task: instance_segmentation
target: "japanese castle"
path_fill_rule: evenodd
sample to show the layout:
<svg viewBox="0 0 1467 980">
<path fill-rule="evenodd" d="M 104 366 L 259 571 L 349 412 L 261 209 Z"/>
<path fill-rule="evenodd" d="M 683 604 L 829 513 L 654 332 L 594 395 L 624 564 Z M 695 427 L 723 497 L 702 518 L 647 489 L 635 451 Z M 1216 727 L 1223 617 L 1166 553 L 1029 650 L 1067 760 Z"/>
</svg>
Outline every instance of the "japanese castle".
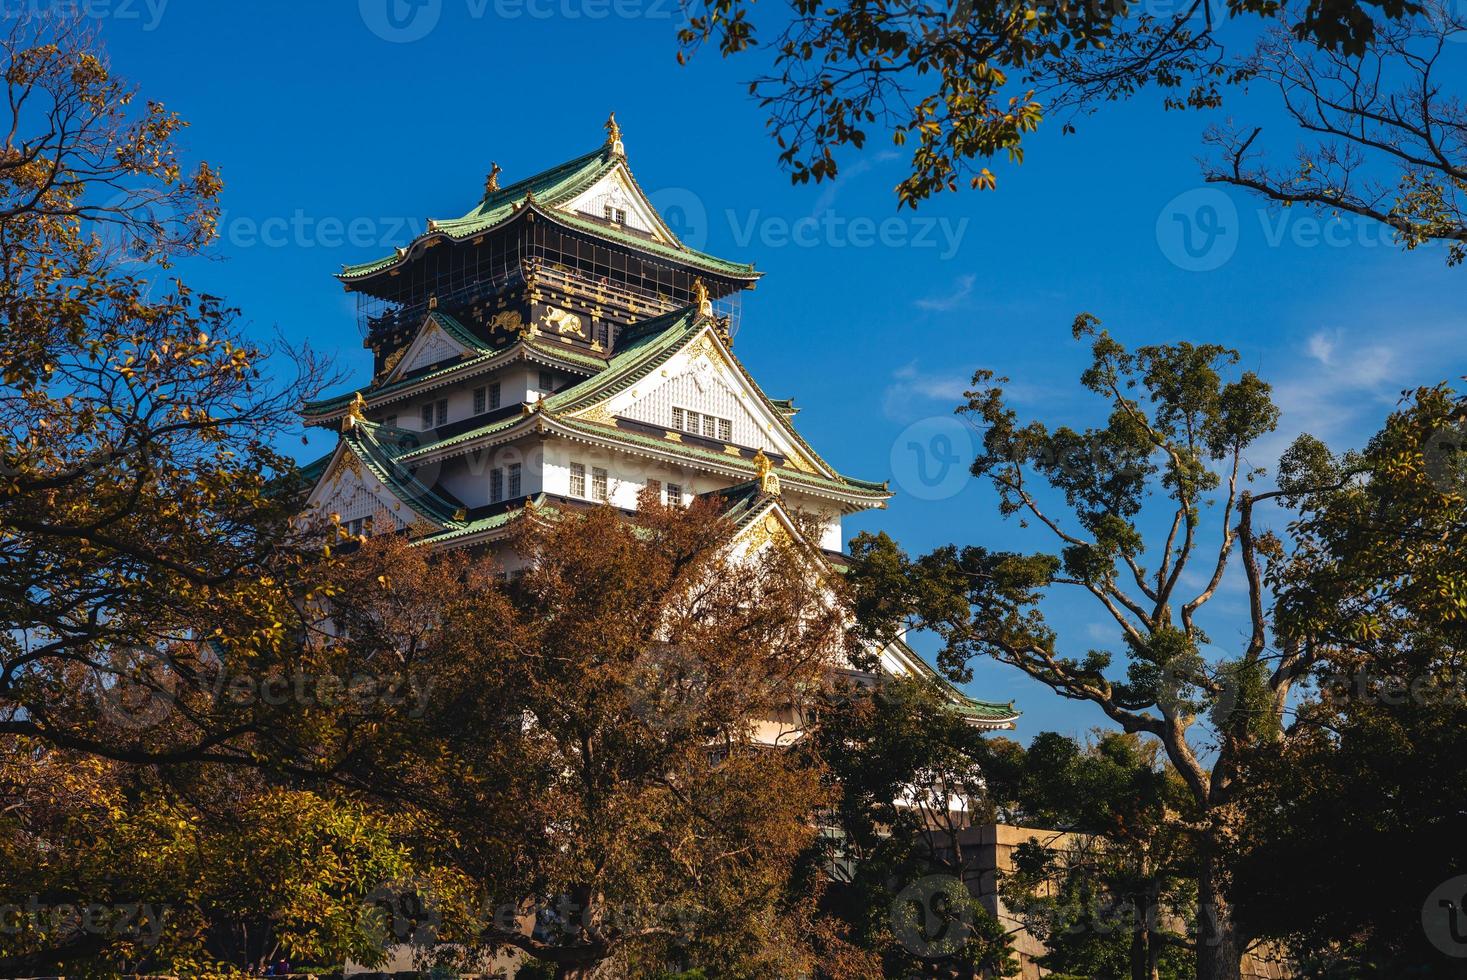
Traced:
<svg viewBox="0 0 1467 980">
<path fill-rule="evenodd" d="M 496 164 L 473 208 L 461 218 L 429 221 L 425 233 L 381 260 L 344 268 L 338 278 L 357 298 L 374 371 L 366 387 L 304 406 L 307 424 L 340 430 L 335 451 L 305 469 L 314 484 L 308 506 L 336 515 L 350 533 L 401 531 L 425 547 L 485 549 L 512 572 L 520 561 L 504 539 L 527 508 L 561 509 L 606 504 L 631 512 L 649 484 L 669 503 L 686 504 L 699 495 L 718 497 L 731 540 L 749 535 L 751 548 L 781 537 L 808 549 L 836 573 L 844 571 L 842 517 L 887 504 L 887 485 L 842 475 L 797 433 L 792 400 L 768 398 L 733 351 L 738 296 L 761 278 L 752 266 L 712 257 L 684 245 L 654 209 L 629 170 L 619 127 L 611 118 L 606 141 L 590 153 L 503 187 Z M 971 700 L 949 687 L 954 709 L 983 729 L 1011 729 L 1018 715 L 1012 705 Z M 904 643 L 883 650 L 882 667 L 895 674 L 939 675 Z M 807 540 L 790 516 L 796 511 L 819 517 L 819 540 Z"/>
</svg>

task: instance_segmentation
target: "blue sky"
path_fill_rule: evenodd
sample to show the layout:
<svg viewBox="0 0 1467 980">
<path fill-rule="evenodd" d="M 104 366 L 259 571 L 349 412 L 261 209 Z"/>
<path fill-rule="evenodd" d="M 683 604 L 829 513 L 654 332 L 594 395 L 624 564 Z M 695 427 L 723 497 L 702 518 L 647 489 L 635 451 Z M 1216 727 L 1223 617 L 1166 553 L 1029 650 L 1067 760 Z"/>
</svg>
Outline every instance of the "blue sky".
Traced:
<svg viewBox="0 0 1467 980">
<path fill-rule="evenodd" d="M 475 204 L 492 160 L 511 181 L 597 146 L 608 110 L 617 111 L 634 173 L 690 241 L 722 257 L 754 261 L 767 277 L 744 301 L 737 351 L 772 396 L 797 398 L 803 434 L 835 465 L 854 476 L 893 480 L 899 494 L 889 510 L 851 519 L 847 531 L 886 529 L 914 553 L 951 541 L 1037 549 L 1048 542 L 997 517 L 989 492 L 967 480 L 942 481 L 933 458 L 968 449 L 949 417 L 975 367 L 1010 375 L 1022 409 L 1075 425 L 1094 419 L 1095 404 L 1075 384 L 1085 353 L 1068 335 L 1075 314 L 1089 310 L 1126 342 L 1217 341 L 1239 348 L 1245 365 L 1274 383 L 1285 421 L 1254 462 L 1270 466 L 1290 434 L 1308 430 L 1340 447 L 1359 445 L 1406 387 L 1464 375 L 1464 270 L 1447 269 L 1440 249 L 1401 254 L 1375 226 L 1268 211 L 1246 196 L 1203 186 L 1198 171 L 1207 122 L 1263 123 L 1285 149 L 1295 142 L 1264 91 L 1242 95 L 1215 115 L 1164 113 L 1152 95 L 1080 120 L 1074 136 L 1047 125 L 1030 141 L 1024 166 L 997 165 L 998 191 L 938 196 L 915 214 L 897 212 L 893 192 L 904 162 L 882 139 L 844 162 L 836 184 L 791 187 L 744 82 L 764 65 L 758 58 L 723 61 L 704 51 L 685 69 L 675 62 L 675 0 L 426 0 L 388 20 L 388 0 L 231 4 L 186 0 L 91 0 L 117 70 L 193 123 L 185 138 L 190 153 L 220 166 L 227 186 L 218 261 L 185 265 L 189 281 L 240 306 L 251 330 L 310 341 L 363 381 L 371 366 L 356 327 L 354 303 L 331 277 L 341 264 L 376 258 L 423 229 L 426 217 L 458 216 Z M 1102 721 L 1098 711 L 1061 701 L 1008 669 L 977 664 L 975 695 L 1021 702 L 1021 738 L 1048 729 L 1080 734 Z M 1115 642 L 1098 612 L 1075 599 L 1054 609 L 1068 651 Z M 1240 628 L 1236 586 L 1219 595 L 1211 628 L 1220 644 Z"/>
</svg>

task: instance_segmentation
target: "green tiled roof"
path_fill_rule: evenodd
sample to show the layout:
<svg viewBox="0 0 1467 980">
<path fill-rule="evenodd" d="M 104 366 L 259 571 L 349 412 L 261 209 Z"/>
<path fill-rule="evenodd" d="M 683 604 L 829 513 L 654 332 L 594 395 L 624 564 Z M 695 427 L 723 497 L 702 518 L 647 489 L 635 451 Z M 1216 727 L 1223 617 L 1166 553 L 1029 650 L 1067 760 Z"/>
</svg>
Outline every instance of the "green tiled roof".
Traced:
<svg viewBox="0 0 1467 980">
<path fill-rule="evenodd" d="M 528 195 L 533 195 L 535 210 L 570 227 L 678 262 L 700 267 L 716 273 L 741 278 L 757 277 L 752 265 L 724 260 L 686 247 L 680 243 L 666 244 L 629 232 L 622 228 L 586 219 L 559 208 L 613 170 L 623 160 L 604 145 L 595 150 L 560 165 L 504 187 L 484 198 L 479 205 L 460 218 L 432 222 L 432 229 L 419 238 L 441 234 L 455 241 L 467 239 L 496 227 L 519 214 Z M 401 252 L 372 262 L 345 267 L 337 278 L 347 281 L 358 280 L 382 271 L 404 260 L 405 254 Z"/>
<path fill-rule="evenodd" d="M 701 328 L 693 308 L 689 307 L 642 322 L 636 338 L 618 351 L 606 365 L 607 370 L 546 399 L 544 409 L 554 412 L 573 412 L 587 407 L 608 395 L 630 387 L 669 358 Z"/>
<path fill-rule="evenodd" d="M 524 420 L 524 416 L 516 415 L 489 423 L 469 430 L 465 432 L 418 447 L 397 457 L 400 462 L 410 462 L 432 451 L 460 444 L 513 427 Z"/>
<path fill-rule="evenodd" d="M 515 344 L 498 350 L 483 348 L 486 352 L 443 367 L 412 375 L 379 387 L 370 385 L 304 404 L 302 411 L 306 416 L 326 415 L 343 408 L 353 400 L 357 393 L 375 399 L 412 387 L 426 381 L 437 380 L 473 369 L 501 359 L 517 349 Z M 604 359 L 530 339 L 523 342 L 525 346 L 549 358 L 580 365 L 598 371 L 602 370 L 608 362 Z"/>
<path fill-rule="evenodd" d="M 896 644 L 925 669 L 929 677 L 942 687 L 950 700 L 953 711 L 965 717 L 984 722 L 999 723 L 1009 723 L 1017 719 L 1021 713 L 1016 710 L 1014 702 L 997 702 L 974 699 L 964 694 L 903 640 L 898 638 Z"/>
<path fill-rule="evenodd" d="M 682 443 L 674 443 L 662 438 L 578 419 L 557 418 L 557 424 L 579 431 L 585 434 L 702 459 L 753 473 L 757 469 L 751 460 Z M 833 479 L 785 467 L 776 467 L 775 471 L 783 483 L 794 488 L 807 487 L 885 500 L 889 495 L 882 485 L 859 480 Z"/>
<path fill-rule="evenodd" d="M 437 311 L 431 311 L 428 315 L 430 319 L 447 333 L 456 341 L 470 350 L 477 350 L 483 352 L 492 351 L 493 347 L 488 342 L 474 334 L 466 328 L 454 317 Z"/>
<path fill-rule="evenodd" d="M 399 464 L 400 457 L 376 437 L 384 427 L 367 421 L 360 421 L 343 433 L 342 440 L 348 450 L 354 453 L 391 492 L 421 516 L 433 523 L 452 527 L 462 526 L 463 522 L 453 517 L 460 505 L 446 499 L 438 492 L 421 483 L 404 467 Z"/>
</svg>

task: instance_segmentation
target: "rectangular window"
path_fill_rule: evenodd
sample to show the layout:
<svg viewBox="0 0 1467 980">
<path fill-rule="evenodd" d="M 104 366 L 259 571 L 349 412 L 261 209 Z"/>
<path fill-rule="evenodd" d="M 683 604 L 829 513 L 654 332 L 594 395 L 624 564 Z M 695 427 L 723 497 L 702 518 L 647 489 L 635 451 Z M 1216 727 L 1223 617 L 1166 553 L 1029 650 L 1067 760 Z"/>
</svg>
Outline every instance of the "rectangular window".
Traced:
<svg viewBox="0 0 1467 980">
<path fill-rule="evenodd" d="M 446 399 L 441 399 L 436 404 L 436 418 L 438 427 L 447 424 L 448 408 L 448 403 Z"/>
<path fill-rule="evenodd" d="M 697 412 L 690 409 L 675 407 L 672 410 L 672 425 L 673 429 L 712 440 L 720 439 L 726 442 L 732 441 L 732 425 L 731 420 Z"/>
<path fill-rule="evenodd" d="M 398 424 L 398 418 L 397 414 L 387 415 L 384 421 L 386 426 L 390 428 L 396 428 Z"/>
<path fill-rule="evenodd" d="M 501 383 L 495 382 L 489 386 L 489 410 L 495 410 L 501 407 Z"/>
<path fill-rule="evenodd" d="M 539 390 L 546 392 L 551 392 L 554 388 L 554 378 L 552 372 L 543 370 L 539 372 Z"/>
<path fill-rule="evenodd" d="M 503 471 L 497 468 L 490 470 L 490 496 L 491 502 L 498 502 L 503 500 Z"/>
<path fill-rule="evenodd" d="M 608 472 L 603 468 L 592 468 L 592 481 L 593 499 L 604 502 L 608 500 Z"/>
<path fill-rule="evenodd" d="M 521 496 L 521 465 L 517 463 L 508 465 L 508 498 L 513 499 Z"/>
<path fill-rule="evenodd" d="M 666 485 L 664 502 L 668 506 L 680 506 L 682 502 L 682 487 L 678 484 L 670 483 Z"/>
<path fill-rule="evenodd" d="M 477 415 L 484 413 L 486 406 L 486 390 L 483 386 L 473 389 L 473 414 Z"/>
<path fill-rule="evenodd" d="M 422 428 L 426 430 L 433 427 L 434 407 L 431 402 L 422 406 L 421 412 Z"/>
<path fill-rule="evenodd" d="M 584 498 L 586 494 L 586 473 L 584 464 L 572 462 L 570 466 L 570 475 L 569 492 L 570 496 Z"/>
</svg>

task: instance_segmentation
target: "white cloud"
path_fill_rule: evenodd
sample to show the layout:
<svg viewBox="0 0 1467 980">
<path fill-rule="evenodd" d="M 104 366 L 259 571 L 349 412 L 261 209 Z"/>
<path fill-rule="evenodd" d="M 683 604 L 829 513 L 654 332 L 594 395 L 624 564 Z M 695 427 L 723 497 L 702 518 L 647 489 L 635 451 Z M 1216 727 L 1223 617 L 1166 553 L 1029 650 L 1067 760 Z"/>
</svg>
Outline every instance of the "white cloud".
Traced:
<svg viewBox="0 0 1467 980">
<path fill-rule="evenodd" d="M 888 418 L 905 422 L 921 416 L 933 414 L 935 410 L 950 412 L 966 401 L 965 393 L 970 387 L 970 378 L 961 374 L 925 371 L 914 361 L 894 370 L 884 393 L 883 409 Z"/>
<path fill-rule="evenodd" d="M 977 277 L 971 273 L 958 277 L 951 292 L 944 295 L 922 298 L 915 300 L 915 305 L 921 309 L 938 312 L 945 312 L 953 310 L 963 304 L 973 292 Z"/>
<path fill-rule="evenodd" d="M 1451 372 L 1440 367 L 1442 351 L 1455 350 L 1454 331 L 1432 326 L 1411 325 L 1388 330 L 1347 328 L 1314 331 L 1291 357 L 1260 369 L 1259 373 L 1273 384 L 1273 397 L 1281 412 L 1278 431 L 1256 443 L 1249 461 L 1273 470 L 1282 451 L 1302 432 L 1321 438 L 1336 451 L 1361 447 L 1397 403 L 1405 389 L 1446 379 Z"/>
<path fill-rule="evenodd" d="M 835 179 L 825 182 L 824 186 L 812 205 L 810 217 L 819 218 L 832 209 L 839 193 L 847 187 L 857 178 L 874 169 L 879 165 L 898 158 L 899 154 L 894 151 L 887 150 L 863 157 L 850 166 L 839 171 Z"/>
</svg>

